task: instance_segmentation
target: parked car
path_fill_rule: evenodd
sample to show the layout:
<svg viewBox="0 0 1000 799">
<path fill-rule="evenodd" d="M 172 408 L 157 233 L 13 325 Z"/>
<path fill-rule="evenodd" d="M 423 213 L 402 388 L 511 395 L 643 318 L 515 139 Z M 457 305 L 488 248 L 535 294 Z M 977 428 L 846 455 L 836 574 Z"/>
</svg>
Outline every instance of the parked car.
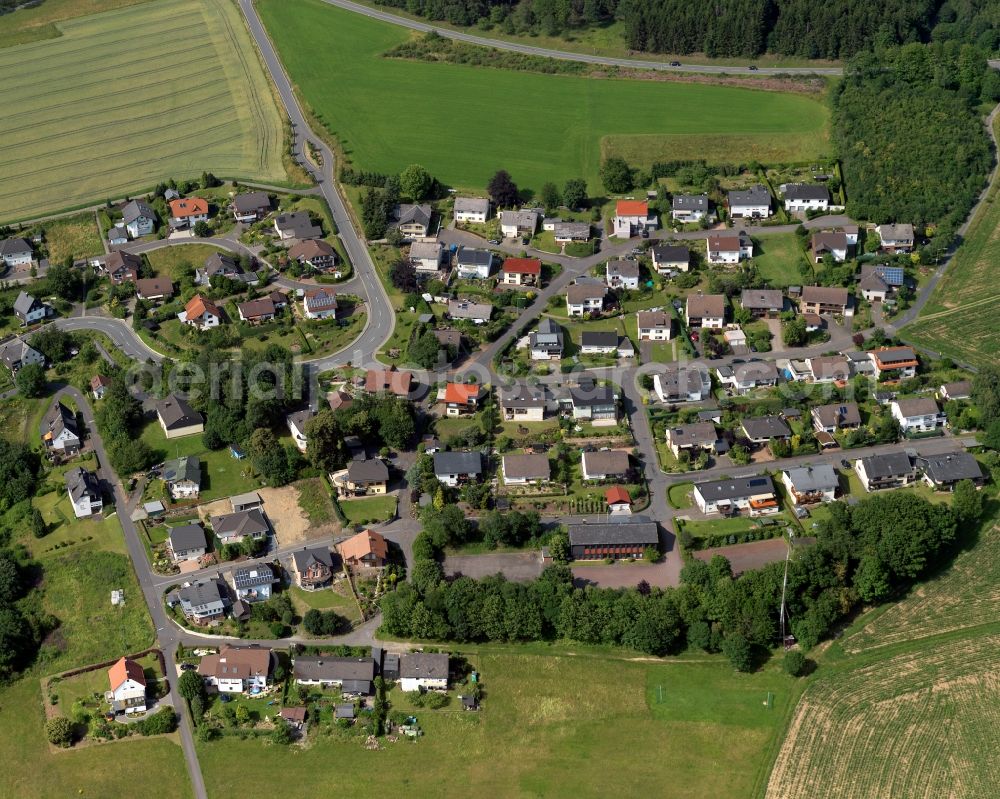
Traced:
<svg viewBox="0 0 1000 799">
<path fill-rule="evenodd" d="M 183 671 L 187 671 L 196 669 L 196 665 L 192 663 L 185 662 L 180 664 L 180 669 Z"/>
<path fill-rule="evenodd" d="M 758 66 L 754 65 L 751 65 L 747 68 L 751 71 L 756 71 L 758 70 Z"/>
<path fill-rule="evenodd" d="M 850 468 L 850 464 L 848 460 L 846 459 L 842 459 L 841 462 L 841 467 L 846 469 Z"/>
<path fill-rule="evenodd" d="M 492 245 L 500 245 L 502 241 L 495 239 L 491 239 L 487 242 Z"/>
<path fill-rule="evenodd" d="M 671 67 L 677 67 L 681 66 L 681 62 L 677 61 L 673 61 L 669 63 Z"/>
</svg>

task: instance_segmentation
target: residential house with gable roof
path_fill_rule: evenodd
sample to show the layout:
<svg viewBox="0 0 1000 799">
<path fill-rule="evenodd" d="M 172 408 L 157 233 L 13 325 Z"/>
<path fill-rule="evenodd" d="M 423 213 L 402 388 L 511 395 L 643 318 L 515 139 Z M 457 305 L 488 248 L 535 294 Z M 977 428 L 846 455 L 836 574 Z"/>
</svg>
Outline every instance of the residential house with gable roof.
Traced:
<svg viewBox="0 0 1000 799">
<path fill-rule="evenodd" d="M 238 693 L 257 694 L 265 691 L 270 680 L 273 663 L 272 653 L 270 649 L 257 646 L 235 646 L 223 645 L 217 654 L 203 656 L 196 672 L 203 678 L 208 687 L 215 689 L 220 693 Z"/>
<path fill-rule="evenodd" d="M 147 683 L 142 666 L 138 662 L 126 657 L 121 657 L 108 671 L 108 676 L 110 689 L 107 697 L 113 713 L 123 713 L 127 716 L 146 713 L 146 701 Z"/>
<path fill-rule="evenodd" d="M 134 239 L 154 232 L 158 217 L 156 213 L 150 205 L 141 200 L 130 200 L 122 209 L 123 221 L 130 236 Z"/>
</svg>

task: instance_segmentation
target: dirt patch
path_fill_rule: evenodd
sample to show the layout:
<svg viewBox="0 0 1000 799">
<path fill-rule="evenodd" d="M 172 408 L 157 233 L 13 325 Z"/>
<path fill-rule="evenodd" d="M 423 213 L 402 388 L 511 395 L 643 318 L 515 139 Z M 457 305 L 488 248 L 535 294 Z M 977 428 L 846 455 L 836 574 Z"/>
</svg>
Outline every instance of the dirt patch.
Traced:
<svg viewBox="0 0 1000 799">
<path fill-rule="evenodd" d="M 501 573 L 509 580 L 517 582 L 527 582 L 535 579 L 540 575 L 542 568 L 540 553 L 532 551 L 530 552 L 502 553 L 491 553 L 478 555 L 448 556 L 444 563 L 445 574 L 449 576 L 461 575 L 474 578 L 480 578 Z"/>
<path fill-rule="evenodd" d="M 278 488 L 258 488 L 257 492 L 263 501 L 263 509 L 274 531 L 276 546 L 283 548 L 316 538 L 336 534 L 340 529 L 339 524 L 333 522 L 319 526 L 310 526 L 309 520 L 299 503 L 299 491 L 294 485 Z M 227 514 L 233 512 L 229 498 L 199 506 L 198 513 L 203 521 L 214 515 Z"/>
<path fill-rule="evenodd" d="M 787 544 L 783 538 L 773 539 L 702 550 L 694 552 L 694 558 L 708 562 L 716 554 L 722 555 L 730 561 L 734 574 L 739 574 L 748 570 L 760 568 L 770 563 L 784 560 L 787 552 Z"/>
<path fill-rule="evenodd" d="M 592 585 L 604 588 L 633 588 L 643 581 L 654 587 L 664 588 L 671 585 L 670 573 L 666 559 L 654 564 L 636 562 L 607 564 L 589 563 L 585 565 L 573 565 L 574 584 L 578 587 Z"/>
</svg>

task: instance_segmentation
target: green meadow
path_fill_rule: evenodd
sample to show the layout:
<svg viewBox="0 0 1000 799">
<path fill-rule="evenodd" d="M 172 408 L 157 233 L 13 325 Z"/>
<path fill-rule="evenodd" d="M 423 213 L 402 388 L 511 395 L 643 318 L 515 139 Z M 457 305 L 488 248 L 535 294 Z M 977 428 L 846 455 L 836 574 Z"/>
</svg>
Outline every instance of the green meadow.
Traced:
<svg viewBox="0 0 1000 799">
<path fill-rule="evenodd" d="M 813 158 L 826 148 L 828 111 L 820 98 L 708 84 L 594 79 L 385 58 L 380 55 L 407 38 L 408 31 L 312 0 L 259 0 L 258 10 L 289 72 L 311 110 L 339 140 L 349 158 L 360 168 L 394 173 L 410 163 L 421 163 L 444 183 L 481 191 L 497 168 L 507 169 L 518 184 L 538 190 L 544 182 L 584 176 L 596 192 L 603 137 L 613 136 L 616 149 L 622 149 L 628 136 L 651 136 L 642 161 L 692 156 L 701 137 L 712 137 L 712 155 L 727 155 L 726 161 L 751 160 L 759 154 L 761 139 L 790 137 L 789 159 Z M 732 136 L 732 147 L 727 149 L 719 136 Z M 811 137 L 813 150 L 802 144 Z"/>
</svg>

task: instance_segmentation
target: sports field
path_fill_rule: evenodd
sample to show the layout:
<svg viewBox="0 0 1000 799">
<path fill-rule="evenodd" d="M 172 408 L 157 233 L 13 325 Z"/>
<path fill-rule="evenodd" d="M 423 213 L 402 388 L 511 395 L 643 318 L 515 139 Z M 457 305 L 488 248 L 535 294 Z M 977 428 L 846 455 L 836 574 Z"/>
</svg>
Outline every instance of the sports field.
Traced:
<svg viewBox="0 0 1000 799">
<path fill-rule="evenodd" d="M 0 221 L 25 219 L 143 190 L 166 178 L 196 177 L 206 170 L 217 175 L 275 181 L 287 180 L 282 163 L 283 123 L 250 36 L 236 6 L 228 0 L 161 0 L 57 23 L 63 36 L 0 49 L 0 78 L 7 106 L 17 111 L 0 117 Z"/>
<path fill-rule="evenodd" d="M 506 168 L 518 184 L 538 190 L 544 182 L 583 176 L 597 192 L 602 138 L 609 135 L 670 134 L 654 141 L 661 152 L 645 154 L 667 160 L 675 150 L 689 157 L 703 136 L 733 136 L 728 161 L 754 159 L 764 135 L 777 140 L 790 133 L 801 158 L 803 136 L 811 136 L 820 152 L 825 144 L 828 113 L 820 98 L 703 84 L 593 79 L 383 58 L 379 56 L 410 35 L 397 27 L 312 0 L 261 0 L 257 8 L 290 74 L 314 112 L 340 141 L 355 165 L 392 173 L 414 162 L 423 164 L 438 178 L 454 186 L 481 190 L 497 168 Z M 713 153 L 725 149 L 715 137 Z"/>
</svg>

